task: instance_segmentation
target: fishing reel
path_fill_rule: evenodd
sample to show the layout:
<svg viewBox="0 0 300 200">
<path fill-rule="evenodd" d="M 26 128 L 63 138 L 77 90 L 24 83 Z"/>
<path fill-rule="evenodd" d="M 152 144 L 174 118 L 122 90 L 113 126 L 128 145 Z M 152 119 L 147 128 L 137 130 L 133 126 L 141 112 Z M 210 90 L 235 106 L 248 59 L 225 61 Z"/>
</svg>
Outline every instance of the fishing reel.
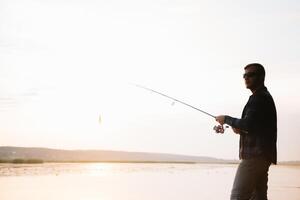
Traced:
<svg viewBox="0 0 300 200">
<path fill-rule="evenodd" d="M 222 125 L 215 125 L 213 128 L 213 130 L 217 133 L 221 133 L 222 135 L 225 131 L 227 127 L 228 128 L 230 127 L 227 125 L 225 125 L 225 127 Z"/>
</svg>

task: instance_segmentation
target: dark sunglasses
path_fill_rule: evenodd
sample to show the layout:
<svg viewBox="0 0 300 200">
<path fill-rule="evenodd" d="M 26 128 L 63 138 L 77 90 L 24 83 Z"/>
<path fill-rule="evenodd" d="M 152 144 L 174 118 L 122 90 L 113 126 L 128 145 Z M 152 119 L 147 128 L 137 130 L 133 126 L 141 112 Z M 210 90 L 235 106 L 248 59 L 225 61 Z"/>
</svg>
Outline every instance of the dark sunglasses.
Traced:
<svg viewBox="0 0 300 200">
<path fill-rule="evenodd" d="M 257 74 L 256 72 L 250 72 L 243 74 L 243 76 L 244 80 L 246 78 L 250 78 L 258 75 Z"/>
</svg>

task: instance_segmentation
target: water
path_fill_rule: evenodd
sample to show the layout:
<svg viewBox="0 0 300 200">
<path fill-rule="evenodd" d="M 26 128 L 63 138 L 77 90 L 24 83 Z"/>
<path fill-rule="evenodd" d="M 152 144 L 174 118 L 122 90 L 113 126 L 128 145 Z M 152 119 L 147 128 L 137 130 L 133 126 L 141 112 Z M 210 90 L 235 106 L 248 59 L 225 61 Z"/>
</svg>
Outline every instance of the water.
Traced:
<svg viewBox="0 0 300 200">
<path fill-rule="evenodd" d="M 20 165 L 10 164 L 0 164 L 0 200 L 18 200 L 22 199 L 35 200 L 121 200 L 181 200 L 185 199 L 192 200 L 220 200 L 229 199 L 230 192 L 237 165 L 211 164 L 145 164 L 113 163 L 93 163 L 83 164 L 48 163 L 44 164 L 24 164 Z M 300 166 L 271 166 L 269 174 L 269 199 L 274 200 L 280 200 L 284 199 L 295 200 L 300 200 Z"/>
</svg>

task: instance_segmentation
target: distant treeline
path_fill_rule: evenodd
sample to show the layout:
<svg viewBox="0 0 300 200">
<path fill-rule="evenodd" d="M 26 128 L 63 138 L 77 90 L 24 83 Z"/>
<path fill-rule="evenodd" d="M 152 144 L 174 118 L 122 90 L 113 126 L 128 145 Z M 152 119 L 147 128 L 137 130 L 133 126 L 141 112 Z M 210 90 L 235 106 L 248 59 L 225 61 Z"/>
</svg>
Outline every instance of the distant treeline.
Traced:
<svg viewBox="0 0 300 200">
<path fill-rule="evenodd" d="M 22 159 L 19 158 L 10 160 L 6 159 L 0 159 L 0 163 L 7 163 L 22 164 L 37 164 L 44 163 L 44 161 L 40 159 Z"/>
<path fill-rule="evenodd" d="M 91 161 L 87 160 L 78 160 L 80 161 L 72 160 L 68 160 L 64 161 L 48 161 L 46 162 L 53 163 L 156 163 L 160 164 L 164 163 L 169 164 L 195 164 L 198 162 L 181 161 L 142 161 L 144 160 L 139 161 L 135 161 L 127 160 L 129 161 L 123 160 L 98 160 L 100 161 L 95 160 Z"/>
</svg>

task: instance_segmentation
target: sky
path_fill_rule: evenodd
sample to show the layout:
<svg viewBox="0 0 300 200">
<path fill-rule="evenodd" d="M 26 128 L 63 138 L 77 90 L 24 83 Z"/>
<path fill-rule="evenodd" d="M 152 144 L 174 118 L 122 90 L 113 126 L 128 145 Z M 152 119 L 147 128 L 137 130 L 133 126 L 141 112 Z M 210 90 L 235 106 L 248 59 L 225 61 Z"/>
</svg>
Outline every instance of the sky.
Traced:
<svg viewBox="0 0 300 200">
<path fill-rule="evenodd" d="M 264 0 L 239 1 L 151 0 L 147 1 L 133 0 L 112 0 L 108 1 L 84 0 L 0 0 L 0 146 L 44 147 L 68 149 L 97 149 L 168 153 L 202 156 L 210 156 L 228 159 L 238 159 L 238 137 L 230 128 L 222 135 L 215 134 L 212 128 L 217 124 L 214 119 L 188 107 L 176 103 L 172 106 L 172 101 L 148 91 L 135 87 L 130 83 L 137 83 L 159 91 L 193 105 L 214 115 L 226 114 L 235 117 L 240 117 L 243 108 L 251 94 L 245 87 L 242 76 L 246 64 L 258 62 L 264 65 L 266 70 L 266 85 L 275 100 L 278 114 L 278 161 L 300 160 L 300 92 L 300 68 L 300 2 L 289 0 L 284 1 Z"/>
</svg>

